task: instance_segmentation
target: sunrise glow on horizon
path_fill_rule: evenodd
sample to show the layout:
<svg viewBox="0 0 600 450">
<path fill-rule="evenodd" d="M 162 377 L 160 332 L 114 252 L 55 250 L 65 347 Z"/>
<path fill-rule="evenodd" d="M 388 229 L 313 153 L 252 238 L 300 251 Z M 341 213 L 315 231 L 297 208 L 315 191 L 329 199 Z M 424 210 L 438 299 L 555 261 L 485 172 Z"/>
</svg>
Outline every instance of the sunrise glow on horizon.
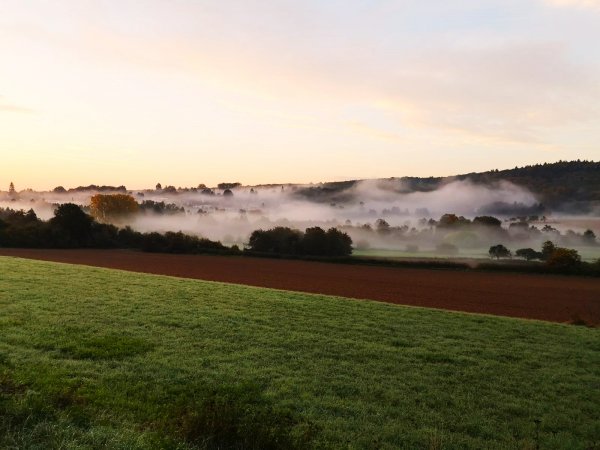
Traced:
<svg viewBox="0 0 600 450">
<path fill-rule="evenodd" d="M 245 184 L 300 183 L 397 176 L 438 176 L 562 160 L 600 159 L 600 7 L 600 0 L 468 1 L 253 1 L 78 1 L 4 0 L 0 4 L 0 191 L 12 180 L 18 188 L 50 189 L 57 185 L 124 184 L 131 188 L 153 187 L 157 182 L 178 186 L 215 185 L 222 181 L 238 181 Z"/>
</svg>

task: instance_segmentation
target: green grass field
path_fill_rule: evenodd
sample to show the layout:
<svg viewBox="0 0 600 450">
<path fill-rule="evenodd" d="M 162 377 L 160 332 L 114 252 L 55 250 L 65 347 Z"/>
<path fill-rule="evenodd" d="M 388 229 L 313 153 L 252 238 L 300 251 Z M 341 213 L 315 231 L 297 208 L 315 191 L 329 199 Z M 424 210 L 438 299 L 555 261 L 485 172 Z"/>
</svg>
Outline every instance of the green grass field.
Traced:
<svg viewBox="0 0 600 450">
<path fill-rule="evenodd" d="M 586 449 L 600 445 L 600 329 L 448 312 L 323 296 L 0 257 L 0 448 L 115 448 L 126 449 L 163 448 L 279 448 L 536 449 Z"/>
<path fill-rule="evenodd" d="M 489 262 L 490 258 L 488 253 L 489 247 L 474 249 L 460 249 L 458 253 L 453 255 L 445 255 L 433 250 L 423 250 L 415 252 L 410 252 L 402 250 L 379 249 L 353 250 L 353 256 L 399 259 L 413 258 L 414 259 L 425 259 L 430 258 L 455 260 L 456 259 L 460 260 L 467 259 L 479 260 Z M 569 247 L 576 249 L 580 255 L 583 261 L 590 262 L 594 262 L 600 258 L 600 247 L 576 247 Z M 520 259 L 515 257 L 516 261 Z M 512 249 L 514 253 L 515 248 Z"/>
</svg>

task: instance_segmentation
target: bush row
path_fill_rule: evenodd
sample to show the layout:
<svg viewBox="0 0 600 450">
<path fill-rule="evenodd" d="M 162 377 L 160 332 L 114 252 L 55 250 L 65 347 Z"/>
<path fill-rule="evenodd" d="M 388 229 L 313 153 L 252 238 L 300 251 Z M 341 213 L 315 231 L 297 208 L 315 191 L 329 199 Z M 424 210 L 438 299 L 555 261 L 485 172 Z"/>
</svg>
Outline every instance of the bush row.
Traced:
<svg viewBox="0 0 600 450">
<path fill-rule="evenodd" d="M 119 228 L 110 224 L 99 223 L 83 212 L 81 208 L 74 204 L 62 204 L 56 209 L 54 217 L 48 221 L 41 221 L 32 210 L 27 212 L 8 209 L 0 209 L 0 247 L 46 248 L 125 248 L 138 249 L 151 252 L 180 253 L 226 253 L 230 250 L 219 242 L 188 235 L 179 232 L 155 233 L 141 233 L 133 230 L 129 227 Z"/>
</svg>

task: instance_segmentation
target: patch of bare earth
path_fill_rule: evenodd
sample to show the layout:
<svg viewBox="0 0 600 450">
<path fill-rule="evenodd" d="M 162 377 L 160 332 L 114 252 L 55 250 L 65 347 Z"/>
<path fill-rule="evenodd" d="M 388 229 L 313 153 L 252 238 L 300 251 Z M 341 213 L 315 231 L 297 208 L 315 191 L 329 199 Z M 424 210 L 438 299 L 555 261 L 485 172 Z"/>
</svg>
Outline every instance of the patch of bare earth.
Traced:
<svg viewBox="0 0 600 450">
<path fill-rule="evenodd" d="M 160 254 L 121 250 L 57 250 L 35 249 L 0 249 L 1 255 L 120 269 L 131 271 L 242 284 L 281 289 L 334 295 L 362 299 L 369 299 L 398 304 L 553 321 L 600 325 L 600 280 L 591 278 L 525 274 L 367 266 L 291 260 L 225 256 Z"/>
</svg>

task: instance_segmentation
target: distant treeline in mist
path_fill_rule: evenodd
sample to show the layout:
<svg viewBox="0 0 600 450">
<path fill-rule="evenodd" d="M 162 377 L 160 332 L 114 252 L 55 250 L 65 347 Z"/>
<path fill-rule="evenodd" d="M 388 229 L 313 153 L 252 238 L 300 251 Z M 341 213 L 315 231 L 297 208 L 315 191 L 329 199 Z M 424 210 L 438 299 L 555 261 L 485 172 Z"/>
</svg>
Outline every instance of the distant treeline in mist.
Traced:
<svg viewBox="0 0 600 450">
<path fill-rule="evenodd" d="M 62 186 L 58 186 L 53 189 L 53 193 L 75 193 L 92 191 L 97 192 L 126 192 L 127 190 L 125 186 L 108 186 L 104 185 L 100 186 L 91 184 L 93 185 L 81 186 L 74 188 L 66 189 Z"/>
<path fill-rule="evenodd" d="M 476 184 L 493 185 L 502 181 L 508 181 L 533 193 L 545 207 L 551 210 L 578 213 L 587 213 L 600 203 L 600 162 L 576 160 L 578 161 L 563 161 L 533 165 L 504 170 L 494 170 L 478 173 L 471 173 L 445 177 L 400 177 L 385 180 L 393 181 L 392 185 L 396 192 L 405 194 L 415 192 L 431 192 L 452 181 L 469 181 Z M 351 190 L 360 180 L 349 181 L 324 183 L 318 186 L 304 188 L 297 191 L 296 195 L 315 201 L 335 201 L 342 202 L 347 200 Z M 498 205 L 501 209 L 489 208 L 485 213 L 496 214 L 538 214 L 543 212 L 539 205 L 533 211 L 521 211 L 507 210 L 507 205 Z"/>
<path fill-rule="evenodd" d="M 112 224 L 99 222 L 84 212 L 80 206 L 68 202 L 57 206 L 53 218 L 47 221 L 40 220 L 33 210 L 26 211 L 0 207 L 0 247 L 43 248 L 117 248 L 138 249 L 149 252 L 172 253 L 205 253 L 236 254 L 241 251 L 237 246 L 227 247 L 219 242 L 178 232 L 157 232 L 143 233 L 136 231 L 129 227 L 120 228 Z M 257 230 L 252 233 L 247 251 L 265 254 L 327 256 L 346 256 L 352 253 L 352 240 L 348 235 L 333 228 L 326 231 L 318 227 L 308 228 L 306 232 L 282 227 L 277 227 L 271 230 Z M 126 195 L 116 194 L 117 199 L 126 200 Z M 97 206 L 93 202 L 91 209 L 98 215 Z M 161 205 L 159 209 L 168 211 L 170 207 Z"/>
<path fill-rule="evenodd" d="M 484 172 L 463 174 L 443 177 L 394 177 L 374 181 L 386 181 L 388 189 L 400 194 L 419 192 L 432 192 L 453 181 L 468 181 L 478 185 L 494 186 L 503 181 L 508 182 L 525 189 L 534 194 L 541 204 L 553 210 L 582 213 L 589 212 L 591 205 L 600 203 L 600 162 L 575 160 L 532 165 L 503 170 L 496 169 Z M 326 182 L 308 186 L 285 184 L 286 187 L 299 187 L 293 191 L 297 197 L 320 202 L 346 202 L 352 195 L 351 190 L 363 180 L 350 180 L 337 182 Z M 58 194 L 90 192 L 111 193 L 125 193 L 129 190 L 124 186 L 91 185 L 72 188 L 57 186 L 52 191 Z M 167 194 L 176 194 L 180 192 L 198 192 L 210 195 L 215 194 L 214 189 L 202 183 L 193 187 L 177 187 L 170 185 L 162 186 L 159 182 L 154 189 Z M 238 182 L 218 183 L 217 190 L 231 190 L 243 186 Z M 283 184 L 254 186 L 258 188 L 272 188 L 284 186 Z M 8 193 L 14 196 L 18 194 L 11 182 L 11 189 Z M 529 211 L 524 213 L 540 213 L 538 204 L 538 211 Z M 21 193 L 34 191 L 27 189 Z M 502 213 L 493 211 L 487 213 Z"/>
<path fill-rule="evenodd" d="M 27 248 L 112 248 L 135 249 L 150 252 L 192 254 L 200 253 L 312 258 L 328 258 L 341 263 L 360 263 L 396 266 L 401 265 L 428 267 L 465 269 L 472 268 L 460 262 L 388 261 L 350 257 L 352 250 L 352 240 L 348 233 L 333 227 L 326 231 L 319 227 L 308 227 L 304 232 L 287 227 L 277 227 L 267 230 L 257 229 L 251 234 L 246 248 L 242 251 L 237 246 L 227 247 L 219 242 L 178 232 L 157 232 L 141 233 L 129 227 L 120 228 L 112 224 L 99 222 L 76 205 L 69 202 L 57 206 L 53 217 L 47 221 L 40 220 L 33 210 L 26 211 L 0 207 L 0 247 Z M 576 274 L 600 276 L 600 260 L 593 263 L 583 262 L 576 250 L 555 246 L 553 242 L 546 240 L 540 251 L 530 248 L 520 248 L 514 254 L 525 261 L 504 263 L 500 265 L 479 264 L 478 268 L 486 270 L 515 270 L 520 271 Z M 435 226 L 448 227 L 484 227 L 502 233 L 501 222 L 492 216 L 480 216 L 473 221 L 448 213 Z M 497 259 L 513 257 L 511 251 L 501 243 L 490 247 L 489 256 Z M 382 219 L 372 232 L 386 234 L 394 231 Z M 580 236 L 592 245 L 597 245 L 595 235 L 591 231 Z M 535 259 L 541 260 L 543 264 L 528 262 Z M 444 244 L 452 251 L 452 244 Z"/>
<path fill-rule="evenodd" d="M 57 207 L 54 217 L 47 221 L 40 220 L 32 209 L 26 212 L 13 210 L 8 208 L 0 209 L 0 247 L 45 248 L 130 248 L 153 252 L 184 253 L 226 253 L 229 249 L 218 242 L 184 234 L 180 232 L 153 233 L 141 233 L 133 230 L 129 227 L 122 228 L 106 223 L 100 223 L 86 213 L 77 205 L 66 203 Z"/>
<path fill-rule="evenodd" d="M 406 225 L 392 227 L 385 219 L 377 219 L 373 225 L 365 224 L 358 226 L 347 224 L 339 228 L 354 238 L 357 249 L 369 248 L 370 243 L 405 244 L 405 250 L 414 253 L 420 250 L 419 245 L 435 245 L 439 254 L 458 254 L 459 249 L 468 249 L 481 248 L 496 243 L 519 245 L 536 245 L 548 240 L 556 241 L 561 245 L 572 246 L 597 247 L 598 243 L 595 232 L 590 229 L 580 232 L 569 230 L 563 233 L 547 222 L 546 216 L 525 216 L 513 217 L 506 222 L 507 226 L 499 219 L 493 216 L 476 216 L 473 220 L 447 212 L 438 219 L 420 219 L 419 228 Z"/>
<path fill-rule="evenodd" d="M 562 245 L 575 246 L 597 246 L 596 234 L 590 229 L 580 233 L 568 229 L 564 234 L 547 222 L 545 216 L 533 215 L 510 218 L 506 229 L 500 219 L 487 215 L 477 216 L 471 219 L 448 212 L 438 219 L 419 219 L 418 228 L 406 225 L 392 226 L 385 219 L 379 218 L 372 224 L 355 225 L 348 223 L 334 227 L 328 227 L 327 233 L 321 227 L 308 227 L 304 233 L 286 226 L 276 226 L 270 231 L 256 230 L 250 236 L 248 242 L 250 250 L 292 255 L 301 254 L 309 255 L 338 256 L 350 254 L 352 239 L 356 240 L 358 248 L 368 247 L 370 242 L 381 242 L 387 247 L 405 242 L 408 250 L 412 252 L 418 251 L 420 245 L 435 246 L 439 254 L 456 254 L 460 248 L 466 249 L 479 248 L 499 242 L 517 245 L 534 245 L 551 239 Z M 185 214 L 185 209 L 175 204 L 145 200 L 139 203 L 132 196 L 124 194 L 96 194 L 91 199 L 91 205 L 87 210 L 96 218 L 103 222 L 109 221 L 124 222 L 135 221 L 135 217 L 149 212 L 160 215 L 172 215 Z M 397 208 L 390 208 L 388 215 L 402 215 L 403 211 Z M 345 235 L 349 243 L 345 243 L 340 235 Z"/>
</svg>

